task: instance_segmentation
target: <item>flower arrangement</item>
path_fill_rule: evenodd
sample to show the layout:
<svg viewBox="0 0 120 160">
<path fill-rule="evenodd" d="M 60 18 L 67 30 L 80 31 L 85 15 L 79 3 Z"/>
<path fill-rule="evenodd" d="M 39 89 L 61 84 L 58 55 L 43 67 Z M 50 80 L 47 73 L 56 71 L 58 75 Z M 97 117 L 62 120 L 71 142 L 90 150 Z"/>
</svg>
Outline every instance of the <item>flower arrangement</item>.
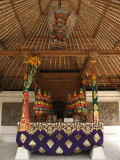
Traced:
<svg viewBox="0 0 120 160">
<path fill-rule="evenodd" d="M 28 63 L 32 65 L 35 65 L 36 66 L 41 64 L 39 57 L 35 56 L 30 56 L 28 59 Z"/>
</svg>

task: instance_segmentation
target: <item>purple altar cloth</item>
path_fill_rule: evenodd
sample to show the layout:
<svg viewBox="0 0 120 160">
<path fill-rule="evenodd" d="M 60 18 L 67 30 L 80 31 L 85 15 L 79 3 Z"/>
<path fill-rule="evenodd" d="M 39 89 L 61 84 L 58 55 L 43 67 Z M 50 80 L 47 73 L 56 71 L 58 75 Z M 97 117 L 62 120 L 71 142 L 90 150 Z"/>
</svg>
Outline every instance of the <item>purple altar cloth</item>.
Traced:
<svg viewBox="0 0 120 160">
<path fill-rule="evenodd" d="M 17 134 L 16 141 L 19 147 L 22 147 L 27 149 L 31 151 L 36 151 L 41 153 L 50 154 L 72 154 L 90 150 L 95 146 L 102 146 L 103 142 L 103 127 L 102 123 L 31 123 L 31 129 L 27 131 L 19 131 L 19 124 L 18 126 L 18 130 Z"/>
</svg>

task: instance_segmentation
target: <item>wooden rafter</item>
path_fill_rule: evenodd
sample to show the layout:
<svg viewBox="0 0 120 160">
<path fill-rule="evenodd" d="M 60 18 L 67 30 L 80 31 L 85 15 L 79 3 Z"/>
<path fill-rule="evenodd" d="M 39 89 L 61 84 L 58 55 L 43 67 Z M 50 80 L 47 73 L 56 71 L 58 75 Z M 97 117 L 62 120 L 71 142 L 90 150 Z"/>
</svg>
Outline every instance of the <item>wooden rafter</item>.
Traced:
<svg viewBox="0 0 120 160">
<path fill-rule="evenodd" d="M 68 3 L 73 10 L 76 11 L 71 1 L 69 0 L 67 0 Z"/>
<path fill-rule="evenodd" d="M 109 77 L 108 80 L 111 84 L 116 90 L 120 91 L 120 87 L 118 87 Z"/>
<path fill-rule="evenodd" d="M 97 27 L 94 33 L 93 37 L 96 37 L 97 34 L 101 25 L 103 21 L 109 6 L 109 5 L 111 1 L 112 0 L 108 0 L 108 1 L 103 14 Z"/>
<path fill-rule="evenodd" d="M 78 15 L 80 10 L 81 2 L 81 0 L 79 0 L 78 8 L 77 9 L 76 14 Z"/>
<path fill-rule="evenodd" d="M 95 37 L 94 40 L 98 47 L 102 50 L 103 48 L 99 42 Z"/>
<path fill-rule="evenodd" d="M 40 11 L 41 16 L 43 14 L 41 4 L 41 0 L 38 0 Z"/>
<path fill-rule="evenodd" d="M 79 15 L 78 18 L 79 16 L 80 20 L 82 23 L 84 27 L 88 32 L 91 37 L 93 36 L 92 32 L 91 31 L 87 25 L 84 21 L 82 17 Z M 70 0 L 67 0 L 68 3 L 73 10 L 73 11 L 77 12 L 76 11 L 73 5 Z"/>
<path fill-rule="evenodd" d="M 26 38 L 26 35 L 24 30 L 22 26 L 17 13 L 14 7 L 14 5 L 13 0 L 10 0 L 10 3 L 16 18 L 16 20 L 17 20 L 22 32 L 24 38 Z"/>
<path fill-rule="evenodd" d="M 50 3 L 54 0 L 50 0 L 50 1 L 46 7 L 43 12 L 44 15 L 46 11 L 50 5 Z"/>
<path fill-rule="evenodd" d="M 101 16 L 101 13 L 87 4 L 82 1 L 81 3 L 85 5 L 85 6 L 89 8 L 98 15 Z M 104 17 L 105 21 L 106 20 L 118 28 L 120 27 L 119 24 L 112 20 L 107 17 Z"/>
<path fill-rule="evenodd" d="M 60 9 L 61 7 L 61 0 L 57 0 L 60 2 L 58 2 L 59 4 Z"/>
<path fill-rule="evenodd" d="M 87 25 L 84 21 L 83 19 L 79 14 L 78 18 L 79 16 L 80 20 L 82 23 L 84 27 L 88 32 L 91 37 L 93 36 L 92 32 L 91 31 Z"/>
<path fill-rule="evenodd" d="M 30 38 L 29 35 L 35 28 L 36 27 L 38 22 L 39 22 L 40 18 L 40 16 L 39 16 L 31 29 L 27 37 L 26 38 L 26 39 Z"/>
<path fill-rule="evenodd" d="M 108 59 L 109 63 L 114 70 L 116 74 L 117 72 L 118 76 L 120 74 L 119 70 L 115 64 L 115 63 L 112 58 L 110 58 Z"/>
<path fill-rule="evenodd" d="M 14 15 L 13 17 L 7 20 L 5 24 L 6 24 L 6 26 L 10 23 L 15 20 Z M 33 5 L 29 7 L 24 11 L 27 12 L 33 8 L 37 5 L 38 5 L 38 2 Z M 20 12 L 19 15 L 20 16 L 23 14 L 24 10 Z M 0 28 L 1 27 L 3 26 L 4 28 L 4 24 L 5 23 L 1 24 Z M 11 0 L 11 1 L 12 1 L 13 0 Z"/>
<path fill-rule="evenodd" d="M 0 45 L 5 51 L 6 49 L 6 48 L 2 42 L 0 40 Z"/>
<path fill-rule="evenodd" d="M 23 39 L 19 46 L 20 49 L 22 47 L 24 42 L 25 42 L 26 39 Z"/>
<path fill-rule="evenodd" d="M 114 50 L 117 50 L 120 46 L 120 41 L 119 41 L 114 48 Z"/>
</svg>

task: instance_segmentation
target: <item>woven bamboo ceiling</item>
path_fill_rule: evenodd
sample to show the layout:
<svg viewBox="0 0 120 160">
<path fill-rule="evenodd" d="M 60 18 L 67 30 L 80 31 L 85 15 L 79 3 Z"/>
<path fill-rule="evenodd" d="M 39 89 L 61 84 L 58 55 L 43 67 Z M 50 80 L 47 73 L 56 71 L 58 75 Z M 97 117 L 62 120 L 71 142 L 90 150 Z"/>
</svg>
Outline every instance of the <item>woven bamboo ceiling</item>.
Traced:
<svg viewBox="0 0 120 160">
<path fill-rule="evenodd" d="M 94 55 L 96 62 L 94 67 L 97 75 L 98 89 L 101 90 L 116 90 L 120 91 L 120 0 L 61 0 L 61 7 L 70 12 L 75 11 L 77 18 L 75 26 L 71 34 L 67 40 L 67 45 L 66 50 L 51 50 L 50 47 L 51 40 L 48 25 L 48 14 L 51 8 L 54 10 L 58 7 L 59 0 L 4 0 L 0 2 L 0 75 L 1 79 L 0 90 L 23 90 L 23 85 L 24 63 L 26 53 L 27 54 L 31 54 L 38 55 L 41 61 L 41 64 L 38 70 L 38 74 L 44 75 L 58 73 L 63 74 L 63 80 L 68 75 L 76 76 L 80 79 L 85 78 L 87 82 L 87 89 L 90 90 L 91 88 L 91 55 Z M 33 83 L 32 85 L 30 90 L 33 90 Z"/>
</svg>

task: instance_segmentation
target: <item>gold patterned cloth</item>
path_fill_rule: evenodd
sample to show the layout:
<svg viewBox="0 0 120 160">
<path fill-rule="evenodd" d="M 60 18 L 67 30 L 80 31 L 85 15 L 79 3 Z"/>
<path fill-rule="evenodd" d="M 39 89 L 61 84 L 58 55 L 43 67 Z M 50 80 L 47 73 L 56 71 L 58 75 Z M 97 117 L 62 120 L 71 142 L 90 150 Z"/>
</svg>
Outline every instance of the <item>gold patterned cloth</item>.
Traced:
<svg viewBox="0 0 120 160">
<path fill-rule="evenodd" d="M 41 153 L 50 154 L 68 154 L 79 153 L 83 151 L 90 150 L 95 146 L 102 146 L 103 142 L 103 127 L 102 123 L 30 123 L 30 129 L 27 131 L 23 132 L 19 132 L 19 129 L 20 123 L 18 124 L 17 143 L 19 147 L 23 147 L 29 150 L 37 151 Z"/>
</svg>

